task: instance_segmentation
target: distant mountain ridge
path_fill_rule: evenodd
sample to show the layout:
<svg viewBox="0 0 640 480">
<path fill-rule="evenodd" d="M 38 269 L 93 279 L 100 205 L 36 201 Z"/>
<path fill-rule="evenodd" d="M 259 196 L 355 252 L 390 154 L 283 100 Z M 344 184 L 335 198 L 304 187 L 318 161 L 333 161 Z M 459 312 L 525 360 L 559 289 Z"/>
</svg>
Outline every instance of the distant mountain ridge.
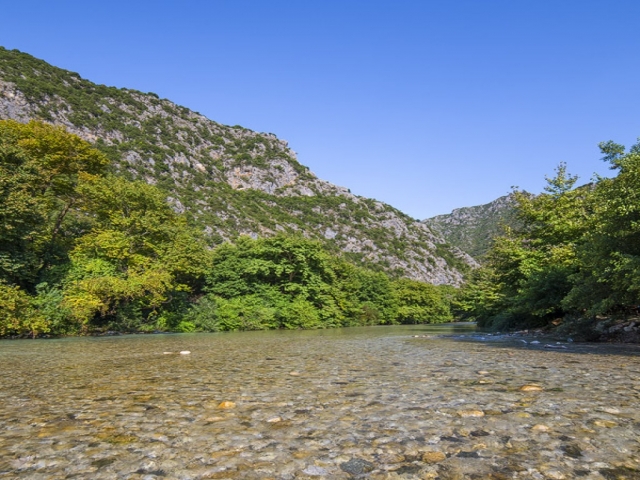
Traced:
<svg viewBox="0 0 640 480">
<path fill-rule="evenodd" d="M 329 249 L 342 252 L 352 262 L 390 273 L 436 284 L 460 285 L 465 273 L 477 264 L 470 255 L 451 245 L 426 222 L 420 222 L 381 202 L 351 194 L 347 188 L 336 186 L 317 177 L 298 161 L 286 142 L 269 133 L 259 133 L 237 126 L 225 126 L 153 94 L 95 84 L 72 72 L 60 69 L 24 53 L 0 47 L 0 119 L 14 119 L 22 122 L 37 119 L 62 126 L 92 143 L 112 159 L 114 172 L 129 178 L 142 179 L 163 189 L 176 210 L 184 212 L 209 235 L 213 244 L 234 239 L 239 235 L 270 236 L 279 232 L 296 233 L 322 241 Z"/>
<path fill-rule="evenodd" d="M 502 233 L 505 226 L 511 226 L 516 223 L 515 210 L 515 202 L 511 195 L 506 195 L 486 204 L 470 207 L 455 209 L 449 214 L 440 215 L 424 220 L 423 223 L 430 228 L 443 236 L 446 242 L 460 249 L 475 258 L 481 260 L 491 246 L 494 238 Z"/>
</svg>

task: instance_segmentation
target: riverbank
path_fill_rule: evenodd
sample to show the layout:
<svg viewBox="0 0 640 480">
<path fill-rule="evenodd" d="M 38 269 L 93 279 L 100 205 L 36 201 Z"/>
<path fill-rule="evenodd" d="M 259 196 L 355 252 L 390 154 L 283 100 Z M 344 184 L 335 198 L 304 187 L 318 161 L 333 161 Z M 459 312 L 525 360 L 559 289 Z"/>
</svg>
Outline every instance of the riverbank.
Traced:
<svg viewBox="0 0 640 480">
<path fill-rule="evenodd" d="M 572 318 L 556 321 L 547 328 L 524 330 L 511 333 L 512 335 L 529 336 L 541 336 L 556 341 L 563 341 L 570 342 L 574 341 L 583 342 L 612 343 L 640 343 L 640 317 L 636 316 L 620 317 L 603 317 L 590 318 Z"/>
</svg>

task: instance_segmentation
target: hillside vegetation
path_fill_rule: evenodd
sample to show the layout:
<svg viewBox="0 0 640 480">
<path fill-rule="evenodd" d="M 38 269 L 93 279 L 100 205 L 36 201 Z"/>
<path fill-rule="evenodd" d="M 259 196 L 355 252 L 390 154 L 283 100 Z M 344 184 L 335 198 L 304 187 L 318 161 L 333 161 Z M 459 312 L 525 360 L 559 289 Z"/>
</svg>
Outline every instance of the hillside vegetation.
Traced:
<svg viewBox="0 0 640 480">
<path fill-rule="evenodd" d="M 623 146 L 608 141 L 600 145 L 604 158 L 618 174 L 613 178 L 598 178 L 595 183 L 575 188 L 577 178 L 569 174 L 564 163 L 558 167 L 556 177 L 549 179 L 544 193 L 538 196 L 515 191 L 516 212 L 519 225 L 497 238 L 488 253 L 483 267 L 473 272 L 470 282 L 462 288 L 458 308 L 468 318 L 476 319 L 479 325 L 499 329 L 542 327 L 561 324 L 565 332 L 579 334 L 581 339 L 597 339 L 608 328 L 617 328 L 601 320 L 608 318 L 611 323 L 617 317 L 638 317 L 640 305 L 640 143 L 625 151 Z M 633 321 L 627 328 L 629 332 L 638 331 Z"/>
<path fill-rule="evenodd" d="M 465 207 L 453 210 L 450 214 L 439 215 L 422 221 L 433 230 L 441 234 L 448 244 L 455 246 L 481 262 L 493 243 L 493 239 L 503 233 L 505 228 L 514 227 L 517 222 L 515 207 L 516 203 L 512 196 L 503 196 L 487 204 L 470 207 Z"/>
<path fill-rule="evenodd" d="M 81 78 L 78 74 L 57 68 L 24 53 L 0 48 L 0 118 L 25 122 L 35 119 L 62 126 L 91 143 L 110 160 L 109 171 L 121 177 L 154 185 L 166 194 L 174 210 L 185 215 L 187 220 L 205 232 L 206 242 L 213 246 L 246 234 L 254 238 L 266 238 L 280 233 L 300 236 L 318 241 L 331 252 L 340 252 L 352 263 L 391 275 L 396 278 L 405 277 L 437 284 L 459 285 L 475 263 L 470 256 L 449 245 L 426 225 L 381 202 L 353 195 L 347 190 L 319 179 L 298 161 L 286 142 L 269 133 L 257 133 L 238 126 L 225 126 L 153 94 L 98 85 Z"/>
</svg>

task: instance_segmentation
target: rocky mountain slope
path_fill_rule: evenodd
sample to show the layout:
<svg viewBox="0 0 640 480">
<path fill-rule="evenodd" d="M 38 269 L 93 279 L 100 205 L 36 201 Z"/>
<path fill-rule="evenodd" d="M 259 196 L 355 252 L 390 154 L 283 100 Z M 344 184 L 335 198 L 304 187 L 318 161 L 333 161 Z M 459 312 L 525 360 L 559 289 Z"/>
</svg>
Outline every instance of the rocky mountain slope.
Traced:
<svg viewBox="0 0 640 480">
<path fill-rule="evenodd" d="M 505 226 L 514 225 L 515 220 L 514 200 L 508 194 L 484 205 L 455 209 L 449 214 L 436 216 L 422 221 L 426 226 L 443 236 L 446 242 L 459 248 L 476 259 L 481 259 L 491 246 L 493 238 L 501 234 Z"/>
<path fill-rule="evenodd" d="M 143 179 L 164 189 L 176 210 L 184 212 L 211 236 L 212 245 L 245 234 L 253 236 L 268 236 L 280 232 L 298 233 L 323 241 L 330 249 L 342 251 L 351 261 L 390 273 L 438 284 L 460 284 L 466 271 L 476 262 L 459 248 L 449 246 L 441 235 L 434 232 L 427 222 L 418 222 L 383 202 L 352 195 L 348 189 L 331 184 L 318 178 L 298 161 L 286 142 L 269 133 L 259 133 L 237 126 L 225 126 L 154 94 L 93 84 L 75 73 L 54 67 L 25 53 L 0 47 L 0 118 L 23 121 L 38 119 L 62 126 L 94 144 L 112 159 L 115 172 L 130 178 Z"/>
</svg>

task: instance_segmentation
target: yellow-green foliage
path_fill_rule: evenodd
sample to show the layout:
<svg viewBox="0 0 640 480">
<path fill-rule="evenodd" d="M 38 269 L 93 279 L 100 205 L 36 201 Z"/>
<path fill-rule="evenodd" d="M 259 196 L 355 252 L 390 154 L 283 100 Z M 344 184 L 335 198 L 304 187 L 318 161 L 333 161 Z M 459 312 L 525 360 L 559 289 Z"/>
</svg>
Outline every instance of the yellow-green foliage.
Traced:
<svg viewBox="0 0 640 480">
<path fill-rule="evenodd" d="M 20 123 L 9 120 L 0 122 L 0 202 L 0 279 L 20 286 L 32 292 L 35 285 L 47 274 L 47 270 L 65 261 L 65 256 L 73 239 L 69 232 L 81 228 L 83 220 L 76 210 L 80 195 L 76 188 L 81 174 L 88 178 L 102 173 L 107 165 L 107 158 L 78 137 L 68 133 L 61 128 L 38 122 Z"/>
<path fill-rule="evenodd" d="M 47 333 L 50 329 L 48 323 L 42 314 L 35 309 L 32 304 L 32 298 L 26 293 L 16 286 L 10 286 L 0 280 L 0 336 L 28 334 L 34 336 L 40 333 Z"/>
<path fill-rule="evenodd" d="M 184 219 L 175 213 L 167 203 L 162 193 L 153 186 L 140 182 L 130 182 L 117 177 L 83 179 L 78 189 L 82 195 L 81 209 L 92 215 L 93 223 L 91 230 L 78 239 L 70 255 L 71 262 L 68 276 L 65 282 L 65 302 L 78 322 L 87 323 L 96 315 L 103 317 L 117 314 L 117 309 L 134 302 L 145 317 L 162 306 L 172 292 L 190 292 L 199 277 L 203 276 L 209 264 L 209 254 L 201 238 L 196 231 L 188 227 Z"/>
<path fill-rule="evenodd" d="M 408 279 L 398 279 L 393 282 L 393 292 L 398 305 L 397 320 L 402 323 L 440 323 L 452 320 L 452 318 L 447 301 L 443 297 L 443 292 L 439 287 L 429 284 Z"/>
</svg>

